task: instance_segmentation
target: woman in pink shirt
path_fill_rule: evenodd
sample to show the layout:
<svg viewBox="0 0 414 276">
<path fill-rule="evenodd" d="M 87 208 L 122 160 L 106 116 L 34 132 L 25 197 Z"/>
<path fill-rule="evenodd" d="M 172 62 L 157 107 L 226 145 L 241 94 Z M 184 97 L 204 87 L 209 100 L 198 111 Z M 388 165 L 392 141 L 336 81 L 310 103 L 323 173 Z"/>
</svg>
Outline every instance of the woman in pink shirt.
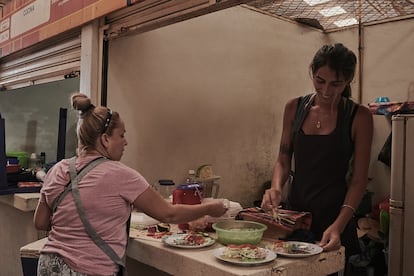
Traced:
<svg viewBox="0 0 414 276">
<path fill-rule="evenodd" d="M 102 106 L 95 107 L 87 96 L 78 92 L 71 97 L 73 108 L 80 112 L 77 130 L 78 144 L 77 155 L 74 168 L 78 172 L 92 161 L 103 157 L 106 160 L 90 170 L 79 182 L 79 188 L 80 200 L 90 224 L 101 238 L 119 257 L 123 257 L 126 251 L 127 235 L 126 226 L 131 212 L 134 207 L 154 218 L 165 223 L 183 223 L 208 215 L 217 217 L 223 215 L 227 210 L 222 201 L 218 200 L 196 205 L 173 205 L 164 200 L 148 183 L 141 174 L 120 162 L 127 141 L 125 137 L 125 125 L 118 113 Z M 91 238 L 87 232 L 79 216 L 72 193 L 68 192 L 53 211 L 52 209 L 56 200 L 71 180 L 69 166 L 69 159 L 64 159 L 52 167 L 48 172 L 43 185 L 39 202 L 35 212 L 34 221 L 36 228 L 49 231 L 48 240 L 41 251 L 38 267 L 38 275 L 117 275 L 120 266 L 113 261 Z"/>
</svg>

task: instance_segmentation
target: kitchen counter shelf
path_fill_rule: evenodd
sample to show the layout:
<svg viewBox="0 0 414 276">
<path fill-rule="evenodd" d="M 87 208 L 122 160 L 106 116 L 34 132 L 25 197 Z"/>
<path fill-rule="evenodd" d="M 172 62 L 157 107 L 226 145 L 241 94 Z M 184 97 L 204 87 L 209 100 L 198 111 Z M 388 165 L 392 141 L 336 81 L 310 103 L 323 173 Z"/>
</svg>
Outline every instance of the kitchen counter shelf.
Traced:
<svg viewBox="0 0 414 276">
<path fill-rule="evenodd" d="M 131 228 L 130 239 L 127 252 L 128 259 L 138 264 L 158 269 L 168 275 L 193 276 L 201 275 L 230 276 L 240 275 L 251 276 L 296 276 L 300 275 L 313 276 L 327 275 L 333 273 L 343 270 L 345 263 L 345 252 L 343 247 L 336 251 L 326 252 L 305 258 L 287 258 L 279 256 L 272 262 L 256 266 L 238 266 L 226 263 L 216 259 L 213 254 L 214 250 L 223 246 L 217 242 L 213 245 L 208 247 L 196 249 L 185 249 L 170 247 L 165 245 L 159 240 L 150 238 L 138 233 L 139 231 Z M 32 194 L 24 194 L 4 196 L 0 197 L 0 201 L 19 209 L 28 211 L 34 210 L 38 200 L 39 194 L 35 193 Z M 45 238 L 26 245 L 20 248 L 20 253 L 21 257 L 38 259 L 40 249 L 46 240 Z M 133 271 L 140 266 L 132 265 L 132 270 L 128 271 L 130 275 L 136 275 L 137 271 Z M 153 271 L 147 274 L 140 271 L 140 275 L 152 275 Z M 177 230 L 175 225 L 171 228 Z"/>
<path fill-rule="evenodd" d="M 345 252 L 343 246 L 339 250 L 328 252 L 323 252 L 317 255 L 304 258 L 288 258 L 279 256 L 273 261 L 266 264 L 254 266 L 239 266 L 223 262 L 216 259 L 213 254 L 214 250 L 223 246 L 217 242 L 213 245 L 209 247 L 197 249 L 179 249 L 166 246 L 159 241 L 145 238 L 131 238 L 127 252 L 127 256 L 137 261 L 158 269 L 172 275 L 188 276 L 201 275 L 230 276 L 240 275 L 251 276 L 296 276 L 300 275 L 313 276 L 327 275 L 333 273 L 338 272 L 343 270 L 345 262 Z"/>
</svg>

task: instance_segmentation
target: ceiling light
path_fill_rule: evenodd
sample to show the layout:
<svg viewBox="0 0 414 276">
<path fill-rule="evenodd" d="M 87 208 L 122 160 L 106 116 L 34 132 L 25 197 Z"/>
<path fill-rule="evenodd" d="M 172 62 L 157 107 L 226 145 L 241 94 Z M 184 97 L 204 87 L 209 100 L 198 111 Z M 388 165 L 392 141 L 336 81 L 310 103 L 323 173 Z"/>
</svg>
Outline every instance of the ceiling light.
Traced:
<svg viewBox="0 0 414 276">
<path fill-rule="evenodd" d="M 319 13 L 326 17 L 328 17 L 343 14 L 347 12 L 343 9 L 343 8 L 339 6 L 335 6 L 335 7 L 323 9 L 319 11 Z"/>
<path fill-rule="evenodd" d="M 338 27 L 343 27 L 357 24 L 358 23 L 357 19 L 353 18 L 347 18 L 349 19 L 335 21 L 334 24 Z"/>
<path fill-rule="evenodd" d="M 302 0 L 305 2 L 310 6 L 314 6 L 316 5 L 325 3 L 331 1 L 329 0 Z"/>
</svg>

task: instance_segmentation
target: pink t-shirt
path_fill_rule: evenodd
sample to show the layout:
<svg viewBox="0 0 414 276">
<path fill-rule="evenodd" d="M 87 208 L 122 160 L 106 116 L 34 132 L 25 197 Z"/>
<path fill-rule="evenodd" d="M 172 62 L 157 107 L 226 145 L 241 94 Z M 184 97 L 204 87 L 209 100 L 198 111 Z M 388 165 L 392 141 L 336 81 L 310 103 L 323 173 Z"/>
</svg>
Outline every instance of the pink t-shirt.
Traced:
<svg viewBox="0 0 414 276">
<path fill-rule="evenodd" d="M 90 223 L 105 242 L 121 257 L 125 254 L 126 236 L 126 224 L 131 211 L 133 201 L 150 186 L 143 176 L 136 171 L 117 161 L 107 161 L 100 164 L 83 177 L 79 184 L 79 189 L 81 200 Z M 73 270 L 81 273 L 97 275 L 111 275 L 116 271 L 117 267 L 113 262 L 89 237 L 79 217 L 71 192 L 69 192 L 57 208 L 52 218 L 52 228 L 49 233 L 47 241 L 41 253 L 58 253 Z M 40 200 L 47 203 L 50 208 L 55 200 L 70 180 L 68 159 L 64 159 L 52 167 L 46 177 L 41 193 Z M 85 158 L 76 158 L 76 165 L 77 171 L 91 161 L 99 156 L 89 156 Z"/>
</svg>

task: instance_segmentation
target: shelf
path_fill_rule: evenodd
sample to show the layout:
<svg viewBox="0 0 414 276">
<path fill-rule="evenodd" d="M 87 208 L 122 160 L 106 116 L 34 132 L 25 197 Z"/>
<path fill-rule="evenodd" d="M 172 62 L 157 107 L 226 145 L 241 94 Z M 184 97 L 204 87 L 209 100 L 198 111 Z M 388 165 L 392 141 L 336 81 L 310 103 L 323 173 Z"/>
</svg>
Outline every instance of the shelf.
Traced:
<svg viewBox="0 0 414 276">
<path fill-rule="evenodd" d="M 373 115 L 384 115 L 388 117 L 391 117 L 392 115 L 399 114 L 405 114 L 414 113 L 414 101 L 407 101 L 403 102 L 395 102 L 373 103 L 369 103 L 368 106 Z"/>
</svg>

